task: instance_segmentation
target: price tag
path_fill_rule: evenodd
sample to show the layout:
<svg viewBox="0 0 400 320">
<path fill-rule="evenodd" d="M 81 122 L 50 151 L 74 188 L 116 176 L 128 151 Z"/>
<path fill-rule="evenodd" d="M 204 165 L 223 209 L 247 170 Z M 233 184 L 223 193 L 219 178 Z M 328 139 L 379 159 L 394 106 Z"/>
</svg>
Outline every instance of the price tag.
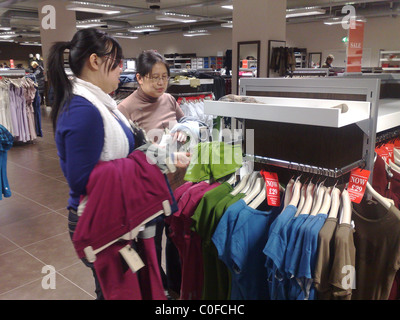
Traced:
<svg viewBox="0 0 400 320">
<path fill-rule="evenodd" d="M 387 149 L 388 153 L 388 159 L 390 159 L 393 163 L 394 161 L 394 144 L 386 144 L 385 147 Z"/>
<path fill-rule="evenodd" d="M 264 178 L 266 185 L 266 189 L 268 205 L 272 206 L 276 206 L 279 207 L 280 205 L 280 194 L 278 177 L 277 173 L 263 171 L 261 172 Z"/>
<path fill-rule="evenodd" d="M 370 172 L 371 171 L 358 168 L 351 170 L 351 172 L 349 184 L 347 189 L 350 197 L 351 201 L 355 203 L 360 203 L 364 195 L 369 176 L 370 176 Z"/>
<path fill-rule="evenodd" d="M 390 162 L 389 161 L 389 152 L 387 148 L 383 147 L 378 147 L 380 148 L 376 148 L 375 151 L 385 162 L 386 163 Z"/>
</svg>

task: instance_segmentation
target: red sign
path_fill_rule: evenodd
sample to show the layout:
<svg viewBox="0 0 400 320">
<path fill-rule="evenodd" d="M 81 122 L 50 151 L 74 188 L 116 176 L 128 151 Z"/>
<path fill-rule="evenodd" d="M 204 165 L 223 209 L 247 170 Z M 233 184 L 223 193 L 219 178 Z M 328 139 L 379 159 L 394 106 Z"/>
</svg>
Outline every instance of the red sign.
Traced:
<svg viewBox="0 0 400 320">
<path fill-rule="evenodd" d="M 356 203 L 360 203 L 362 199 L 365 192 L 367 183 L 370 175 L 370 171 L 358 168 L 351 170 L 350 180 L 347 188 L 351 201 Z"/>
<path fill-rule="evenodd" d="M 354 21 L 354 23 L 351 23 L 349 30 L 347 53 L 347 59 L 346 72 L 361 72 L 361 66 L 363 50 L 364 31 L 364 27 L 365 23 L 360 21 Z"/>
<path fill-rule="evenodd" d="M 273 206 L 280 206 L 280 194 L 278 177 L 279 176 L 275 173 L 263 171 L 261 172 L 264 178 L 266 185 L 266 189 L 268 205 Z"/>
<path fill-rule="evenodd" d="M 15 68 L 14 64 L 14 60 L 12 59 L 10 59 L 10 68 Z"/>
</svg>

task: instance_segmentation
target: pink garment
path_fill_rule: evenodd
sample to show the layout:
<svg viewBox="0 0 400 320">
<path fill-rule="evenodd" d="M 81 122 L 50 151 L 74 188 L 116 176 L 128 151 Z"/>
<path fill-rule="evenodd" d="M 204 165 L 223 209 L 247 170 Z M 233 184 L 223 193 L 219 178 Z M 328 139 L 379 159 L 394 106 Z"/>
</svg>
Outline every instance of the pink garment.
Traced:
<svg viewBox="0 0 400 320">
<path fill-rule="evenodd" d="M 98 254 L 94 263 L 94 267 L 100 283 L 105 300 L 142 300 L 142 297 L 139 282 L 137 274 L 132 271 L 121 257 L 119 250 L 123 248 L 128 242 L 124 241 L 114 244 Z"/>
<path fill-rule="evenodd" d="M 166 200 L 172 205 L 173 201 L 165 177 L 157 166 L 147 162 L 146 155 L 140 151 L 134 151 L 126 158 L 98 163 L 92 171 L 86 188 L 87 194 L 87 202 L 76 228 L 73 239 L 75 248 L 80 258 L 85 256 L 83 249 L 88 246 L 92 246 L 95 250 L 129 232 L 139 225 L 146 219 L 163 209 L 162 202 Z"/>
<path fill-rule="evenodd" d="M 192 222 L 191 218 L 204 194 L 208 191 L 220 185 L 220 183 L 215 183 L 211 185 L 203 181 L 193 185 L 183 194 L 178 202 L 178 211 L 168 219 L 171 231 L 170 235 L 171 239 L 177 248 L 180 256 L 182 273 L 181 290 L 181 294 L 180 298 L 183 300 L 200 300 L 202 296 L 203 282 L 203 266 L 201 240 L 200 236 L 190 229 Z"/>
<path fill-rule="evenodd" d="M 167 184 L 165 177 L 157 166 L 147 162 L 146 155 L 141 151 L 134 151 L 126 158 L 98 163 L 91 173 L 86 189 L 87 193 L 87 202 L 82 214 L 79 219 L 73 238 L 73 243 L 79 258 L 85 257 L 84 248 L 90 246 L 95 250 L 124 235 L 139 225 L 145 220 L 163 209 L 162 203 L 166 200 L 172 205 L 174 201 Z M 137 276 L 129 269 L 118 251 L 128 242 L 120 241 L 98 253 L 94 265 L 105 299 L 141 299 L 140 288 Z M 149 268 L 148 272 L 151 279 L 156 278 L 160 275 L 150 273 L 154 272 L 154 268 Z M 151 259 L 147 259 L 150 264 L 154 263 Z"/>
<path fill-rule="evenodd" d="M 137 246 L 138 252 L 145 266 L 139 270 L 138 275 L 143 300 L 167 300 L 165 295 L 160 272 L 156 251 L 155 245 L 154 238 L 138 238 Z"/>
</svg>

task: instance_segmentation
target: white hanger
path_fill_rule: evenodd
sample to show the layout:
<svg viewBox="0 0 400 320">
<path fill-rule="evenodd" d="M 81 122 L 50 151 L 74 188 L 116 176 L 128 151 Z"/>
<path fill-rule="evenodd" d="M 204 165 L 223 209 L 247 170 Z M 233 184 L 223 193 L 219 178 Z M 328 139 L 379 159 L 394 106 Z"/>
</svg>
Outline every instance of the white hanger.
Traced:
<svg viewBox="0 0 400 320">
<path fill-rule="evenodd" d="M 243 188 L 241 192 L 242 193 L 247 193 L 253 186 L 257 178 L 258 177 L 260 176 L 259 172 L 256 171 L 252 173 L 249 178 L 246 185 Z"/>
<path fill-rule="evenodd" d="M 257 178 L 253 187 L 251 188 L 243 199 L 247 205 L 248 204 L 263 190 L 263 189 L 265 185 L 265 182 L 263 177 L 259 177 L 261 178 Z"/>
<path fill-rule="evenodd" d="M 321 207 L 324 197 L 326 189 L 326 187 L 322 185 L 320 185 L 318 190 L 317 193 L 317 199 L 314 206 L 311 211 L 310 215 L 316 215 L 319 211 Z"/>
<path fill-rule="evenodd" d="M 301 189 L 300 200 L 298 206 L 298 211 L 301 211 L 305 203 L 306 197 L 307 186 L 308 186 L 307 184 L 303 184 L 302 188 Z"/>
<path fill-rule="evenodd" d="M 393 162 L 391 161 L 393 160 L 389 159 L 389 165 L 390 169 L 391 169 L 397 173 L 399 173 L 400 175 L 400 167 Z"/>
<path fill-rule="evenodd" d="M 341 196 L 342 204 L 342 208 L 341 215 L 340 224 L 349 224 L 351 223 L 352 207 L 352 206 L 349 194 L 347 190 L 345 189 L 344 189 Z"/>
<path fill-rule="evenodd" d="M 293 178 L 291 178 L 288 183 L 286 187 L 284 199 L 284 207 L 285 207 L 289 204 L 292 194 L 294 182 L 295 182 Z"/>
<path fill-rule="evenodd" d="M 329 213 L 329 218 L 337 218 L 339 206 L 340 206 L 340 191 L 338 188 L 334 187 L 333 188 L 331 192 L 331 207 Z"/>
<path fill-rule="evenodd" d="M 331 188 L 327 188 L 329 189 L 326 189 L 323 201 L 321 207 L 318 212 L 319 213 L 324 214 L 328 214 L 329 210 L 331 206 L 331 197 L 330 192 L 329 192 Z"/>
<path fill-rule="evenodd" d="M 266 186 L 264 183 L 264 187 L 261 190 L 259 194 L 253 199 L 249 205 L 249 207 L 254 208 L 252 209 L 257 209 L 266 198 Z"/>
<path fill-rule="evenodd" d="M 300 214 L 309 214 L 311 211 L 311 209 L 313 201 L 314 195 L 313 197 L 313 192 L 315 185 L 311 182 L 310 182 L 307 187 L 305 204 L 304 205 L 301 211 L 297 211 L 296 216 Z"/>
<path fill-rule="evenodd" d="M 391 199 L 388 199 L 384 197 L 374 190 L 372 186 L 371 186 L 369 182 L 367 182 L 366 189 L 367 192 L 376 200 L 388 210 L 393 204 Z"/>
<path fill-rule="evenodd" d="M 395 164 L 400 165 L 400 150 L 396 148 L 394 148 L 394 160 Z"/>
<path fill-rule="evenodd" d="M 302 185 L 298 177 L 293 187 L 293 191 L 291 200 L 289 203 L 289 205 L 293 205 L 293 206 L 297 207 L 298 204 L 300 199 L 300 194 Z"/>
<path fill-rule="evenodd" d="M 236 174 L 234 173 L 226 182 L 230 184 L 230 185 L 234 185 L 234 184 L 236 181 Z"/>
<path fill-rule="evenodd" d="M 246 185 L 250 176 L 250 174 L 246 174 L 248 175 L 244 175 L 240 182 L 238 184 L 231 192 L 231 195 L 235 195 L 234 196 L 240 193 Z"/>
</svg>

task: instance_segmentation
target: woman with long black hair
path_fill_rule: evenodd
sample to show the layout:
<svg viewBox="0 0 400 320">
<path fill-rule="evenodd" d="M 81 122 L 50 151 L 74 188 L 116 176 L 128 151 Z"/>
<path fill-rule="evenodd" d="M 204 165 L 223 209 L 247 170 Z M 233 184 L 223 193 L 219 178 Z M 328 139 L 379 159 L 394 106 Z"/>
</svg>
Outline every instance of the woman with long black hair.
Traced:
<svg viewBox="0 0 400 320">
<path fill-rule="evenodd" d="M 77 212 L 80 198 L 84 194 L 89 177 L 96 164 L 100 161 L 108 161 L 127 157 L 135 148 L 135 136 L 127 119 L 118 111 L 116 103 L 108 94 L 117 89 L 121 71 L 120 64 L 122 57 L 122 50 L 117 41 L 105 33 L 95 29 L 89 28 L 78 31 L 70 42 L 56 42 L 49 51 L 48 65 L 49 79 L 54 92 L 54 98 L 51 115 L 61 167 L 70 187 L 68 203 L 69 214 L 68 220 L 71 239 L 78 220 Z M 92 269 L 95 280 L 97 299 L 104 299 L 100 285 L 92 264 L 83 259 L 85 264 Z M 69 67 L 74 74 L 74 80 L 69 80 L 64 68 L 64 55 L 68 51 Z"/>
</svg>

